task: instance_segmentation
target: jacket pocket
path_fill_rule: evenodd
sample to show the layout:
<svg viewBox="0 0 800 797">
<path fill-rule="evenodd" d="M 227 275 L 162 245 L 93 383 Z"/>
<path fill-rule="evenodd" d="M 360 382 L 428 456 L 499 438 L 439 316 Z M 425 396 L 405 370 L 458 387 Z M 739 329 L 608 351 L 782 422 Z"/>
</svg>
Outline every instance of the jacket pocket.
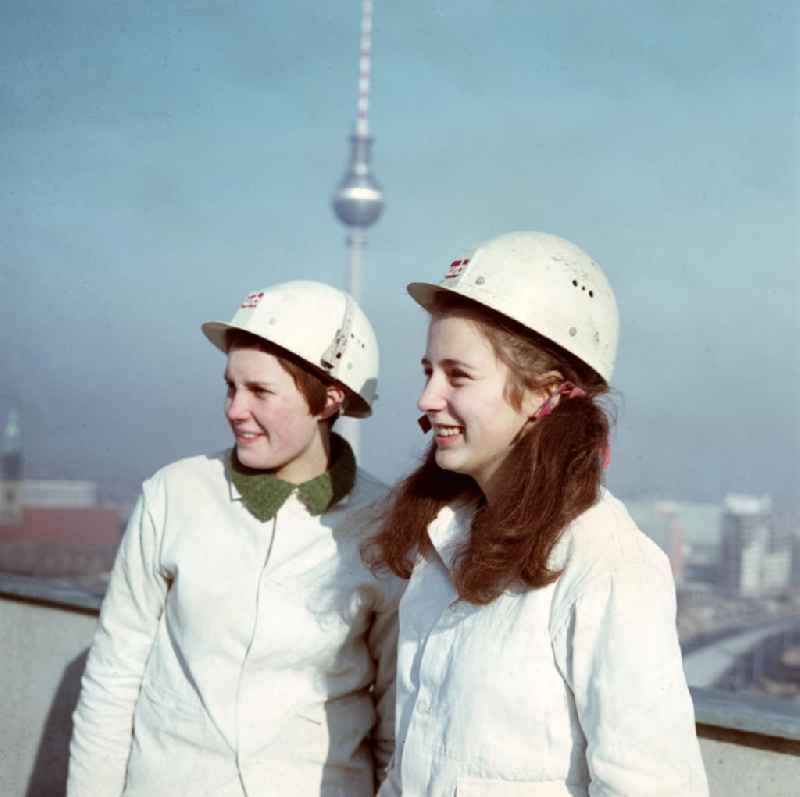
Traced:
<svg viewBox="0 0 800 797">
<path fill-rule="evenodd" d="M 135 710 L 132 746 L 128 762 L 126 785 L 123 797 L 153 797 L 170 794 L 186 794 L 187 785 L 197 776 L 200 765 L 201 745 L 196 743 L 197 732 L 202 726 L 189 717 L 177 712 L 170 706 L 165 706 L 159 695 L 148 689 L 142 688 Z"/>
<path fill-rule="evenodd" d="M 457 780 L 456 797 L 588 797 L 588 788 L 572 784 L 568 784 L 563 781 L 517 781 L 493 780 L 469 777 L 459 777 Z"/>
</svg>

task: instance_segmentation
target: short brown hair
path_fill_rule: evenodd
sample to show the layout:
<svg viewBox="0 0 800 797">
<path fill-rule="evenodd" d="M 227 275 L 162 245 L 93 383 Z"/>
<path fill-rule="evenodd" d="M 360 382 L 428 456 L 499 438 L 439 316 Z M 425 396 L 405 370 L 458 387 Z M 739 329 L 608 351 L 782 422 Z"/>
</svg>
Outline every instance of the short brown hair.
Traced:
<svg viewBox="0 0 800 797">
<path fill-rule="evenodd" d="M 299 358 L 282 348 L 258 336 L 244 330 L 230 329 L 225 332 L 225 351 L 229 352 L 233 347 L 244 348 L 255 348 L 275 356 L 282 367 L 292 378 L 297 388 L 304 396 L 311 414 L 318 415 L 325 407 L 327 399 L 327 389 L 333 382 L 316 373 Z"/>
</svg>

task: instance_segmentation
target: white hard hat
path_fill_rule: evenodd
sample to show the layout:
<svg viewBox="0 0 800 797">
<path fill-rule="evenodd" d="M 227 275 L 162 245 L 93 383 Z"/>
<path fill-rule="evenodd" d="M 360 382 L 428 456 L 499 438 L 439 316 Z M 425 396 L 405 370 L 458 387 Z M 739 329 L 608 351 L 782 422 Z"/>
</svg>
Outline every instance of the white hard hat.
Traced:
<svg viewBox="0 0 800 797">
<path fill-rule="evenodd" d="M 410 295 L 427 310 L 432 309 L 435 295 L 440 292 L 457 294 L 495 310 L 554 342 L 589 366 L 608 383 L 613 370 L 617 349 L 619 321 L 616 300 L 605 274 L 589 255 L 573 244 L 557 236 L 539 232 L 513 232 L 485 242 L 466 255 L 453 261 L 439 284 L 413 282 L 406 287 Z"/>
<path fill-rule="evenodd" d="M 247 294 L 230 322 L 205 322 L 201 328 L 208 339 L 221 350 L 226 351 L 225 333 L 229 330 L 242 330 L 268 341 L 297 356 L 320 372 L 341 383 L 348 394 L 341 414 L 357 417 L 368 417 L 371 413 L 371 405 L 376 398 L 379 363 L 379 351 L 376 337 L 368 318 L 350 295 L 329 285 L 313 281 L 291 281 Z"/>
</svg>

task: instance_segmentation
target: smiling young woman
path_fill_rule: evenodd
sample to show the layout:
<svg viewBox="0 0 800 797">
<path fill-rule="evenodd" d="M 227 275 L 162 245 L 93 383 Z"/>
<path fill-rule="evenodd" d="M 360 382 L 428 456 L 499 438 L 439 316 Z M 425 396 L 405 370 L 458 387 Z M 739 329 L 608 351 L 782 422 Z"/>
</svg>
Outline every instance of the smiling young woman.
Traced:
<svg viewBox="0 0 800 797">
<path fill-rule="evenodd" d="M 422 428 L 434 431 L 434 441 L 422 465 L 395 489 L 378 533 L 363 548 L 364 557 L 376 571 L 387 569 L 410 581 L 400 604 L 396 753 L 387 783 L 399 783 L 404 797 L 586 797 L 590 794 L 686 797 L 706 797 L 707 789 L 676 633 L 674 586 L 666 557 L 633 523 L 622 504 L 601 485 L 608 454 L 609 421 L 600 399 L 607 392 L 617 347 L 618 318 L 615 299 L 603 272 L 583 251 L 563 239 L 541 233 L 513 233 L 488 242 L 452 264 L 442 282 L 409 284 L 409 294 L 431 314 L 423 366 L 426 383 L 419 401 Z"/>
<path fill-rule="evenodd" d="M 359 546 L 375 520 L 371 504 L 385 493 L 384 486 L 357 467 L 351 447 L 330 428 L 338 415 L 369 416 L 379 374 L 377 343 L 369 321 L 349 295 L 317 282 L 290 282 L 247 295 L 230 323 L 204 323 L 204 334 L 227 355 L 224 410 L 234 438 L 234 447 L 214 455 L 193 457 L 166 466 L 145 482 L 114 566 L 82 684 L 71 746 L 68 794 L 75 797 L 196 795 L 337 794 L 371 797 L 392 753 L 397 605 L 402 584 L 396 578 L 376 578 L 360 563 Z"/>
</svg>

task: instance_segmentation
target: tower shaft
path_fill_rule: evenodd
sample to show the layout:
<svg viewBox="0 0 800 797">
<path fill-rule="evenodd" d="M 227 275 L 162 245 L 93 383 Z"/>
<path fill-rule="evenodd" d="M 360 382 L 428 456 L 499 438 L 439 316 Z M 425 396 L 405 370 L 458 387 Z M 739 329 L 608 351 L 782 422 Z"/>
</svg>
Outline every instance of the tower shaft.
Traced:
<svg viewBox="0 0 800 797">
<path fill-rule="evenodd" d="M 378 220 L 384 206 L 383 194 L 370 169 L 370 162 L 372 138 L 369 132 L 369 105 L 371 82 L 371 66 L 373 19 L 373 0 L 362 0 L 359 57 L 358 91 L 354 132 L 350 137 L 350 157 L 345 173 L 332 198 L 332 205 L 336 216 L 348 230 L 347 240 L 347 267 L 345 279 L 346 290 L 356 301 L 360 301 L 362 274 L 362 256 L 367 240 L 367 229 Z M 357 456 L 359 452 L 359 434 L 358 425 L 346 418 L 339 420 L 339 430 L 348 440 Z"/>
</svg>

